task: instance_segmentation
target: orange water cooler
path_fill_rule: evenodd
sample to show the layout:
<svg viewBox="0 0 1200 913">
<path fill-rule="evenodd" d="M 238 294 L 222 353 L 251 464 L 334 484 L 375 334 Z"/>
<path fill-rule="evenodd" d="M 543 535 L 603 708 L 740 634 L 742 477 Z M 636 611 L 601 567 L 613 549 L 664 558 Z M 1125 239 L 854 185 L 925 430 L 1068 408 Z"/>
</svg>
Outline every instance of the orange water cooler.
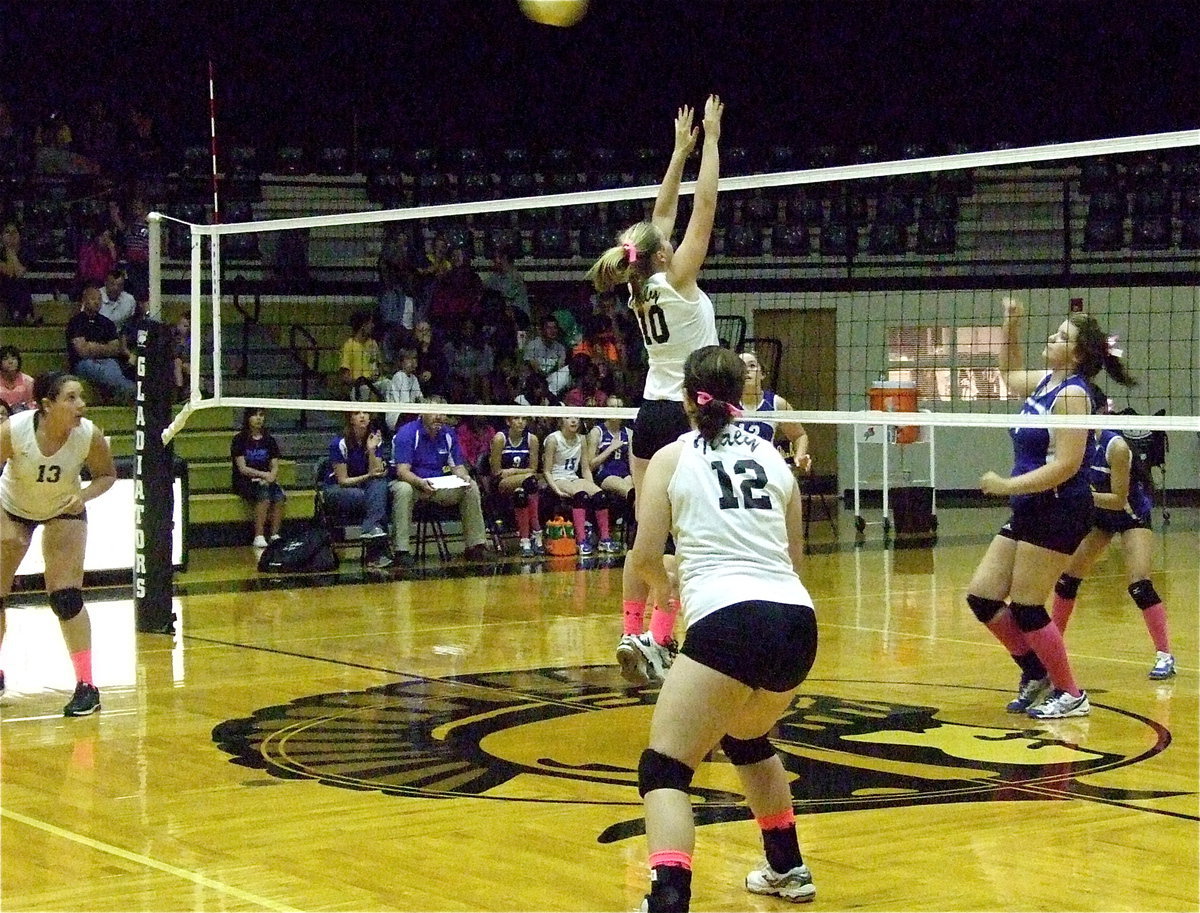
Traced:
<svg viewBox="0 0 1200 913">
<path fill-rule="evenodd" d="M 869 405 L 871 410 L 886 412 L 917 412 L 917 391 L 915 383 L 910 381 L 881 381 L 875 383 L 868 391 Z M 911 444 L 919 439 L 919 426 L 896 426 L 894 441 L 899 444 Z"/>
</svg>

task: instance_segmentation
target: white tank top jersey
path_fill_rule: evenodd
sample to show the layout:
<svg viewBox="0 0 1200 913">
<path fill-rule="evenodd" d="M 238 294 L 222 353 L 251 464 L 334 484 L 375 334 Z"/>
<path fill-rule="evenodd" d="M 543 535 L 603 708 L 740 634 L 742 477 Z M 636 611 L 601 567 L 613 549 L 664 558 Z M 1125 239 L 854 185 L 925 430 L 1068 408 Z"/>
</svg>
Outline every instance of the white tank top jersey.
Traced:
<svg viewBox="0 0 1200 913">
<path fill-rule="evenodd" d="M 713 304 L 707 295 L 698 288 L 695 300 L 686 300 L 669 284 L 665 273 L 656 273 L 647 280 L 644 289 L 646 300 L 645 305 L 634 310 L 648 355 L 649 367 L 644 389 L 644 399 L 683 401 L 683 364 L 690 354 L 701 347 L 718 344 Z"/>
<path fill-rule="evenodd" d="M 714 611 L 744 601 L 757 600 L 812 606 L 811 597 L 793 568 L 788 549 L 785 512 L 795 490 L 794 476 L 772 444 L 729 424 L 710 448 L 696 430 L 679 438 L 683 443 L 680 459 L 668 485 L 679 570 L 681 601 L 688 627 Z"/>
<path fill-rule="evenodd" d="M 554 440 L 555 444 L 553 465 L 550 469 L 550 478 L 565 480 L 580 478 L 581 474 L 580 468 L 583 455 L 583 435 L 577 433 L 573 444 L 568 442 L 561 431 L 556 431 L 547 436 L 547 442 Z"/>
<path fill-rule="evenodd" d="M 13 455 L 7 462 L 0 477 L 0 506 L 14 515 L 28 520 L 41 521 L 60 516 L 71 499 L 81 493 L 80 472 L 86 461 L 96 426 L 88 418 L 82 418 L 78 426 L 72 429 L 63 445 L 50 457 L 43 455 L 36 441 L 34 419 L 38 413 L 33 409 L 16 414 L 9 423 Z"/>
</svg>

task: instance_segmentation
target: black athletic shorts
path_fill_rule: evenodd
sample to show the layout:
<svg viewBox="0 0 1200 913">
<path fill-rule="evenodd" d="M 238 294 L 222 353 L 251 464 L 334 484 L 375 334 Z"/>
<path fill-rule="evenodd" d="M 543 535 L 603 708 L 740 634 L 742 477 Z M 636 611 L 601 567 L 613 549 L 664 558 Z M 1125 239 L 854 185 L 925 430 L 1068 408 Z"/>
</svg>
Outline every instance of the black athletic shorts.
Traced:
<svg viewBox="0 0 1200 913">
<path fill-rule="evenodd" d="M 693 660 L 752 688 L 775 692 L 789 692 L 805 679 L 815 660 L 818 636 L 814 609 L 807 606 L 753 600 L 727 606 L 708 615 L 688 627 L 681 652 Z"/>
<path fill-rule="evenodd" d="M 672 400 L 645 400 L 640 407 L 633 428 L 632 454 L 636 457 L 648 460 L 658 451 L 692 429 L 681 402 Z"/>
<path fill-rule="evenodd" d="M 998 533 L 1004 537 L 1025 542 L 1066 555 L 1072 555 L 1093 526 L 1094 514 L 1089 490 L 1086 499 L 1059 499 L 1049 491 L 1015 501 L 1010 519 Z"/>
<path fill-rule="evenodd" d="M 1117 511 L 1097 509 L 1094 516 L 1094 523 L 1095 527 L 1105 532 L 1113 534 L 1119 534 L 1135 529 L 1153 529 L 1150 512 L 1143 516 L 1135 516 L 1123 511 Z"/>
<path fill-rule="evenodd" d="M 30 534 L 40 525 L 56 520 L 79 520 L 85 522 L 87 521 L 86 509 L 77 514 L 62 514 L 43 520 L 33 520 L 16 515 L 6 509 L 3 511 L 9 519 L 25 527 Z"/>
</svg>

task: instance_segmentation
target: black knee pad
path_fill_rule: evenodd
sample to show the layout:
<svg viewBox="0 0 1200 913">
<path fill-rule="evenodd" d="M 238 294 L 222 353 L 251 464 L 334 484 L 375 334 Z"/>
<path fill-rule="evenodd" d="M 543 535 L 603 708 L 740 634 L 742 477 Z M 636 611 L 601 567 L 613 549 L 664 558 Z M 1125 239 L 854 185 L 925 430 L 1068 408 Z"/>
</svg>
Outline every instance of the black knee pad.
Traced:
<svg viewBox="0 0 1200 913">
<path fill-rule="evenodd" d="M 513 490 L 511 496 L 513 505 L 518 508 L 522 508 L 528 506 L 529 502 L 529 494 L 523 487 Z"/>
<path fill-rule="evenodd" d="M 78 588 L 65 588 L 49 593 L 50 606 L 61 621 L 69 621 L 80 613 L 84 606 L 82 591 Z"/>
<path fill-rule="evenodd" d="M 529 496 L 536 494 L 539 490 L 539 485 L 537 479 L 532 476 L 528 476 L 521 482 L 521 489 Z"/>
<path fill-rule="evenodd" d="M 755 764 L 768 759 L 775 754 L 775 750 L 765 734 L 759 737 L 748 740 L 740 740 L 728 735 L 721 738 L 720 743 L 722 749 L 733 765 L 738 766 L 745 766 Z"/>
<path fill-rule="evenodd" d="M 602 490 L 590 496 L 590 505 L 594 511 L 606 510 L 609 506 L 609 497 L 606 491 Z"/>
<path fill-rule="evenodd" d="M 1055 593 L 1060 597 L 1067 599 L 1075 599 L 1083 579 L 1063 573 L 1060 577 L 1057 582 L 1054 589 Z"/>
<path fill-rule="evenodd" d="M 1051 619 L 1044 606 L 1037 604 L 1014 603 L 1010 603 L 1010 611 L 1017 626 L 1022 632 L 1031 632 L 1040 630 L 1051 623 Z"/>
<path fill-rule="evenodd" d="M 1161 600 L 1152 583 L 1149 579 L 1141 579 L 1128 586 L 1128 592 L 1140 610 L 1145 610 L 1159 604 Z"/>
<path fill-rule="evenodd" d="M 651 749 L 646 749 L 641 755 L 638 768 L 639 793 L 643 798 L 648 792 L 658 789 L 674 789 L 684 791 L 688 789 L 694 775 L 694 770 L 682 762 Z"/>
<path fill-rule="evenodd" d="M 577 508 L 587 508 L 591 499 L 587 492 L 583 491 L 578 491 L 572 495 L 571 500 L 572 507 Z"/>
<path fill-rule="evenodd" d="M 972 594 L 968 594 L 966 599 L 971 610 L 980 622 L 986 625 L 1003 609 L 1005 603 L 1001 600 L 989 599 Z"/>
</svg>

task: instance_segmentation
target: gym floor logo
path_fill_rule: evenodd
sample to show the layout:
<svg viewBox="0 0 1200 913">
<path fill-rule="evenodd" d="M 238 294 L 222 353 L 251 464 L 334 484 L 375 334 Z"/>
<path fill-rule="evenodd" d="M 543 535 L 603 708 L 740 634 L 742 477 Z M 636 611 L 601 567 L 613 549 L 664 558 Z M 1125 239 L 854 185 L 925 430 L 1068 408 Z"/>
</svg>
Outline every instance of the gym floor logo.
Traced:
<svg viewBox="0 0 1200 913">
<path fill-rule="evenodd" d="M 328 785 L 409 797 L 475 797 L 506 801 L 630 806 L 630 819 L 606 827 L 600 842 L 619 840 L 642 833 L 641 803 L 636 787 L 638 757 L 646 742 L 656 689 L 627 690 L 613 666 L 582 666 L 412 679 L 362 691 L 312 695 L 215 726 L 212 738 L 236 763 L 284 779 L 312 779 Z M 1111 788 L 1095 782 L 1096 775 L 1145 760 L 1167 748 L 1171 733 L 1155 721 L 1092 701 L 1093 717 L 1039 722 L 1003 712 L 1004 695 L 987 688 L 920 683 L 808 681 L 772 736 L 792 780 L 797 812 L 821 812 L 952 802 L 1061 800 L 1072 796 L 1108 802 L 1147 800 L 1185 793 Z M 691 788 L 698 825 L 749 818 L 733 767 L 718 752 L 699 768 Z"/>
</svg>

